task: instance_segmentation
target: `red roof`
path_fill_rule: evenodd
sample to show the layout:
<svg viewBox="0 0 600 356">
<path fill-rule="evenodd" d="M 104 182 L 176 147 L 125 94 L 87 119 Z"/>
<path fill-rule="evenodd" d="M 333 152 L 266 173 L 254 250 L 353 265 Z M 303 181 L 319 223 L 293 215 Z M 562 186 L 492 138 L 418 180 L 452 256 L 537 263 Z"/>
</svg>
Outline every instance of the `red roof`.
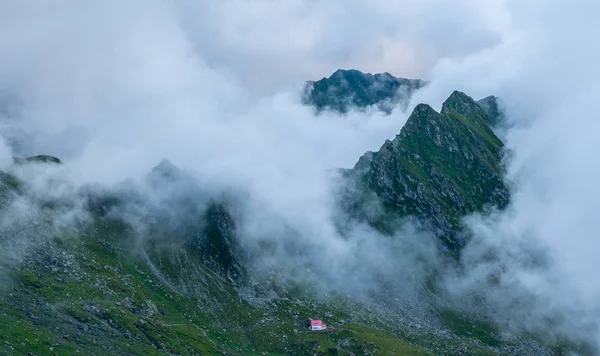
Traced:
<svg viewBox="0 0 600 356">
<path fill-rule="evenodd" d="M 311 326 L 324 326 L 321 320 L 314 320 L 310 319 Z"/>
</svg>

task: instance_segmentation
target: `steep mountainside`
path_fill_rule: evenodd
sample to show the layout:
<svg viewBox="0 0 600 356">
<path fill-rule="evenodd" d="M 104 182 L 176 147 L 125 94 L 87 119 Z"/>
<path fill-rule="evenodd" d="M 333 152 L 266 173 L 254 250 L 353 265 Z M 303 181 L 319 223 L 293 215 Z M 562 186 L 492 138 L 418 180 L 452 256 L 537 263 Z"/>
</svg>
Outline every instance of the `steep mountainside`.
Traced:
<svg viewBox="0 0 600 356">
<path fill-rule="evenodd" d="M 323 78 L 317 82 L 310 81 L 306 84 L 303 97 L 304 104 L 315 106 L 317 112 L 328 109 L 345 113 L 352 108 L 359 109 L 374 105 L 383 112 L 390 113 L 396 105 L 406 105 L 415 91 L 427 84 L 423 80 L 399 78 L 393 76 L 387 72 L 373 75 L 369 73 L 363 73 L 357 70 L 339 70 L 335 71 L 329 78 Z"/>
<path fill-rule="evenodd" d="M 465 94 L 455 91 L 444 103 L 440 114 L 424 103 L 416 107 L 399 134 L 391 141 L 387 140 L 378 152 L 368 152 L 360 158 L 354 168 L 343 172 L 345 178 L 342 204 L 353 217 L 366 221 L 381 231 L 392 234 L 400 218 L 414 216 L 427 228 L 432 229 L 452 251 L 458 252 L 463 242 L 460 238 L 460 219 L 466 214 L 484 209 L 488 204 L 503 208 L 508 203 L 509 195 L 503 181 L 501 160 L 503 143 L 496 137 L 489 125 L 491 119 L 477 102 Z M 381 203 L 381 209 L 372 208 Z"/>
</svg>

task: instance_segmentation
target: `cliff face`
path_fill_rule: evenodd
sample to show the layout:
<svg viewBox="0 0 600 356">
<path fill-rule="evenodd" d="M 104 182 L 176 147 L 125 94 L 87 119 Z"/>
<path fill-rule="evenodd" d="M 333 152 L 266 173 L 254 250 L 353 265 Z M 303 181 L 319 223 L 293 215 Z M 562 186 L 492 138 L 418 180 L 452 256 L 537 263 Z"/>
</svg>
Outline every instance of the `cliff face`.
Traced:
<svg viewBox="0 0 600 356">
<path fill-rule="evenodd" d="M 460 218 L 469 213 L 481 210 L 490 205 L 502 208 L 508 203 L 509 193 L 503 182 L 501 161 L 503 144 L 495 135 L 490 127 L 491 119 L 481 106 L 466 94 L 455 91 L 444 103 L 440 114 L 427 105 L 421 104 L 416 107 L 399 134 L 391 141 L 386 141 L 378 152 L 368 152 L 360 158 L 353 169 L 343 171 L 344 182 L 342 204 L 352 217 L 365 221 L 384 233 L 392 233 L 399 218 L 414 216 L 424 227 L 432 229 L 449 249 L 457 252 L 463 243 L 460 237 Z M 380 209 L 372 209 L 374 202 L 381 202 Z"/>
</svg>

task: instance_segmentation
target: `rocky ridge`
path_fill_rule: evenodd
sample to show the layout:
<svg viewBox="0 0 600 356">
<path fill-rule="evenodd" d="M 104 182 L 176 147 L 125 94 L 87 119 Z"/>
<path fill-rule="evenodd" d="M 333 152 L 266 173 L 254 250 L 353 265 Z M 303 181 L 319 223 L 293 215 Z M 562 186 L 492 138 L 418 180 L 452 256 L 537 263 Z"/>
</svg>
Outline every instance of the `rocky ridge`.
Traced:
<svg viewBox="0 0 600 356">
<path fill-rule="evenodd" d="M 360 110 L 372 106 L 385 113 L 390 114 L 395 107 L 400 105 L 404 110 L 414 92 L 426 85 L 425 81 L 414 79 L 397 78 L 386 72 L 374 74 L 361 72 L 357 70 L 343 70 L 339 69 L 328 78 L 323 78 L 318 81 L 308 81 L 305 86 L 302 99 L 305 104 L 314 106 L 317 112 L 329 110 L 345 113 L 352 109 Z"/>
<path fill-rule="evenodd" d="M 509 201 L 509 192 L 503 181 L 502 150 L 503 144 L 496 136 L 490 126 L 491 119 L 479 104 L 466 94 L 456 91 L 444 102 L 440 113 L 428 105 L 422 104 L 417 105 L 399 134 L 392 140 L 387 140 L 377 152 L 366 152 L 351 170 L 342 170 L 343 179 L 341 203 L 352 217 L 367 222 L 382 232 L 393 234 L 399 220 L 413 216 L 425 229 L 432 230 L 451 251 L 458 252 L 465 241 L 461 234 L 461 218 L 470 213 L 493 207 L 503 209 Z M 381 207 L 373 210 L 373 206 Z"/>
</svg>

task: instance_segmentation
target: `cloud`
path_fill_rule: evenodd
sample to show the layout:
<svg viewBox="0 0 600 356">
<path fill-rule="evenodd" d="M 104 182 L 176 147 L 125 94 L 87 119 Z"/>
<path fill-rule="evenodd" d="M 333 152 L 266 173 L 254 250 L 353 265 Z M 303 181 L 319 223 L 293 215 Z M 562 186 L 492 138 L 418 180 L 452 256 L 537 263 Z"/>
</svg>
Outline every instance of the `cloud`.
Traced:
<svg viewBox="0 0 600 356">
<path fill-rule="evenodd" d="M 497 307 L 524 323 L 539 324 L 544 317 L 561 315 L 562 322 L 554 328 L 572 335 L 598 340 L 599 306 L 600 289 L 596 281 L 598 242 L 597 236 L 598 224 L 594 216 L 600 196 L 597 183 L 600 171 L 594 162 L 599 133 L 598 106 L 596 98 L 600 92 L 597 62 L 600 56 L 600 47 L 594 39 L 595 25 L 594 15 L 600 8 L 595 2 L 584 1 L 575 5 L 562 1 L 509 1 L 506 5 L 511 25 L 498 46 L 473 53 L 462 58 L 447 58 L 440 61 L 431 73 L 432 86 L 416 95 L 414 99 L 435 102 L 450 88 L 462 89 L 476 97 L 492 93 L 501 97 L 510 128 L 502 133 L 508 152 L 508 180 L 512 187 L 512 203 L 506 211 L 492 217 L 476 216 L 466 220 L 476 236 L 473 242 L 465 251 L 466 276 L 462 281 L 470 284 L 462 293 L 481 289 L 491 274 L 501 278 L 500 286 L 487 290 Z M 518 308 L 508 305 L 524 299 L 520 292 L 536 298 L 536 304 Z M 541 267 L 530 264 L 533 257 L 549 262 Z M 496 251 L 497 259 L 485 260 L 491 251 Z"/>
<path fill-rule="evenodd" d="M 192 28 L 192 40 L 203 53 L 210 65 L 233 68 L 239 77 L 254 89 L 268 91 L 272 86 L 279 87 L 287 82 L 321 78 L 339 68 L 356 68 L 371 71 L 388 71 L 399 76 L 423 77 L 438 58 L 463 55 L 477 49 L 494 45 L 499 39 L 499 30 L 503 27 L 502 1 L 489 1 L 484 4 L 474 1 L 455 1 L 451 3 L 438 0 L 417 1 L 411 0 L 392 2 L 382 0 L 372 1 L 330 1 L 326 3 L 301 0 L 282 2 L 266 0 L 262 1 L 228 1 L 216 3 L 183 2 L 184 22 L 186 28 Z"/>
<path fill-rule="evenodd" d="M 492 248 L 513 247 L 500 256 L 499 266 L 508 266 L 509 287 L 519 285 L 518 292 L 537 296 L 563 310 L 597 310 L 598 285 L 595 281 L 598 225 L 595 216 L 600 195 L 596 156 L 599 128 L 597 99 L 600 89 L 595 14 L 600 10 L 594 2 L 536 1 L 443 1 L 439 0 L 371 1 L 195 1 L 57 1 L 53 3 L 0 2 L 0 113 L 2 132 L 16 154 L 54 154 L 65 160 L 76 183 L 112 183 L 145 173 L 164 157 L 193 172 L 209 186 L 235 185 L 246 188 L 265 213 L 244 227 L 251 240 L 266 231 L 281 237 L 289 226 L 303 237 L 299 241 L 309 251 L 319 250 L 342 271 L 350 268 L 348 256 L 394 259 L 388 252 L 406 250 L 369 237 L 372 232 L 358 230 L 349 242 L 337 236 L 330 220 L 329 169 L 352 166 L 363 152 L 378 149 L 384 140 L 398 133 L 407 116 L 400 111 L 389 117 L 374 112 L 352 113 L 346 119 L 329 113 L 313 118 L 311 110 L 299 104 L 301 81 L 320 78 L 340 67 L 429 79 L 432 85 L 414 95 L 414 103 L 426 102 L 438 107 L 453 89 L 462 90 L 477 98 L 493 94 L 501 96 L 512 128 L 503 134 L 511 155 L 508 178 L 513 186 L 513 202 L 506 213 L 491 217 L 472 217 L 468 221 L 476 236 L 464 259 L 472 274 L 459 281 L 467 291 L 497 265 L 482 264 L 480 257 Z M 552 268 L 542 269 L 523 265 L 530 240 L 549 253 Z M 421 252 L 432 262 L 436 260 L 425 243 Z"/>
<path fill-rule="evenodd" d="M 116 2 L 92 2 L 85 5 L 65 0 L 51 6 L 40 1 L 36 7 L 0 3 L 0 50 L 8 55 L 0 63 L 0 92 L 3 98 L 2 131 L 18 155 L 49 154 L 61 157 L 67 168 L 60 170 L 69 184 L 58 187 L 51 185 L 56 172 L 39 172 L 26 168 L 18 175 L 35 177 L 27 193 L 38 198 L 63 198 L 87 184 L 113 185 L 130 178 L 139 178 L 164 158 L 194 174 L 207 189 L 219 190 L 231 185 L 247 192 L 258 205 L 246 215 L 247 225 L 242 227 L 248 244 L 269 232 L 285 246 L 297 235 L 298 249 L 313 252 L 291 261 L 289 251 L 274 256 L 280 260 L 288 257 L 290 271 L 295 264 L 318 266 L 320 254 L 327 265 L 322 279 L 309 274 L 314 282 L 333 282 L 342 288 L 344 278 L 366 278 L 369 270 L 383 268 L 377 263 L 355 275 L 338 273 L 357 267 L 357 260 L 373 261 L 379 249 L 372 231 L 343 240 L 332 223 L 331 170 L 352 166 L 364 151 L 377 149 L 385 139 L 398 133 L 406 117 L 401 112 L 391 118 L 374 110 L 342 117 L 330 112 L 314 118 L 312 110 L 300 104 L 301 80 L 310 79 L 319 71 L 325 73 L 338 66 L 339 57 L 349 64 L 368 42 L 369 36 L 340 48 L 323 41 L 322 34 L 337 31 L 339 41 L 361 31 L 345 22 L 330 5 L 317 6 L 314 2 L 299 2 L 294 6 L 270 2 L 205 3 L 152 1 L 123 4 Z M 302 44 L 289 38 L 303 39 L 304 20 L 297 8 L 304 8 L 306 17 L 315 18 L 318 35 Z M 356 16 L 366 7 L 358 3 L 346 10 Z M 408 238 L 390 246 L 390 252 L 409 242 L 412 234 L 404 233 Z M 78 212 L 82 205 L 81 197 L 74 196 L 71 206 Z M 138 215 L 163 197 L 158 193 Z M 389 8 L 379 8 L 370 17 L 386 14 Z M 387 31 L 383 27 L 373 30 L 373 37 Z M 423 246 L 423 253 L 434 255 L 429 245 Z M 338 17 L 336 27 L 327 14 Z M 249 23 L 248 13 L 257 14 Z M 362 294 L 372 286 L 365 283 Z"/>
</svg>

